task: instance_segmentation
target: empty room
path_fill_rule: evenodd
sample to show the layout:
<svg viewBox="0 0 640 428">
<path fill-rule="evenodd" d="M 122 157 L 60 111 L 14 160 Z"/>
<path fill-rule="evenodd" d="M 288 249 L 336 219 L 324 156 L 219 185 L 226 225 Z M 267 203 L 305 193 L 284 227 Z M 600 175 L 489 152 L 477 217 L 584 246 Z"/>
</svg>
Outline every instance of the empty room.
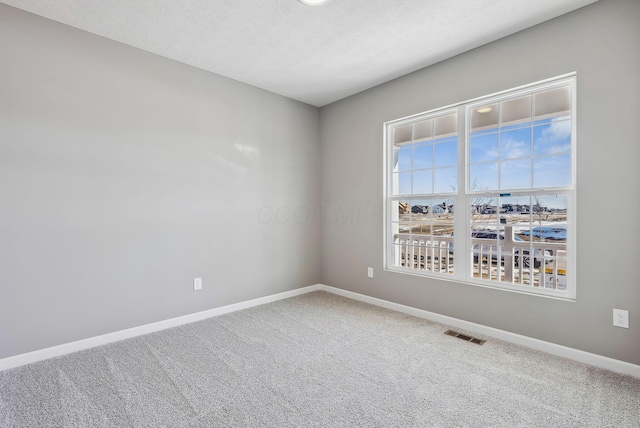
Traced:
<svg viewBox="0 0 640 428">
<path fill-rule="evenodd" d="M 640 427 L 640 281 L 632 271 L 640 259 L 640 0 L 453 0 L 85 1 L 0 0 L 0 427 Z"/>
</svg>

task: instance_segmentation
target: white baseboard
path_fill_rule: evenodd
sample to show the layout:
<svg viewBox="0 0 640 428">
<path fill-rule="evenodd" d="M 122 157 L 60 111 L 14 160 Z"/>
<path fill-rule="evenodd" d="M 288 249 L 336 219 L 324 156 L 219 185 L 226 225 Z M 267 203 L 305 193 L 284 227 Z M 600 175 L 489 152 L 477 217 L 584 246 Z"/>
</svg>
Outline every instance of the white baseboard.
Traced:
<svg viewBox="0 0 640 428">
<path fill-rule="evenodd" d="M 0 360 L 0 371 L 75 352 L 155 332 L 174 327 L 233 312 L 281 300 L 319 290 L 321 285 L 313 285 L 264 297 L 178 317 L 93 337 L 5 358 Z"/>
<path fill-rule="evenodd" d="M 6 370 L 39 361 L 146 334 L 249 308 L 315 291 L 323 291 L 404 313 L 421 318 L 499 339 L 602 368 L 640 378 L 640 366 L 626 362 L 517 334 L 400 304 L 321 284 L 301 288 L 200 312 L 77 341 L 14 356 L 0 359 L 0 371 Z"/>
<path fill-rule="evenodd" d="M 320 290 L 389 309 L 432 321 L 481 334 L 544 352 L 624 374 L 640 378 L 640 366 L 626 362 L 560 345 L 478 324 L 396 303 L 321 284 L 319 288 Z"/>
</svg>

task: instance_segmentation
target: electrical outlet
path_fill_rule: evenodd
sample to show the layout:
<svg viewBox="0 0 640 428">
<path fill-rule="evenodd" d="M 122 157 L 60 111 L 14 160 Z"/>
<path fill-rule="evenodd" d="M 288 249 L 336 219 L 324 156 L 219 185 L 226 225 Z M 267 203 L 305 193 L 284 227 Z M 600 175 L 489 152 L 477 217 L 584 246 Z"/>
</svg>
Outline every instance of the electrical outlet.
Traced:
<svg viewBox="0 0 640 428">
<path fill-rule="evenodd" d="M 613 309 L 613 325 L 617 327 L 628 328 L 629 328 L 629 314 L 627 310 L 615 309 Z"/>
<path fill-rule="evenodd" d="M 373 269 L 372 267 L 368 267 L 367 274 L 368 278 L 373 278 Z"/>
<path fill-rule="evenodd" d="M 196 290 L 201 290 L 202 288 L 202 278 L 194 278 L 193 283 L 193 289 Z"/>
</svg>

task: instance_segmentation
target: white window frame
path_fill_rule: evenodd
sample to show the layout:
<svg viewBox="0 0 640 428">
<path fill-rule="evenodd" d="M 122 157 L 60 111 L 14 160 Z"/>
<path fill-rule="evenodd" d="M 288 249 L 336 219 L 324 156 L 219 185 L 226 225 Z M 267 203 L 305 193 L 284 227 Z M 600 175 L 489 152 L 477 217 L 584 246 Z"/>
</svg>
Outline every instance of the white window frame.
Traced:
<svg viewBox="0 0 640 428">
<path fill-rule="evenodd" d="M 484 287 L 573 301 L 576 299 L 576 160 L 576 122 L 576 85 L 577 77 L 575 72 L 526 85 L 417 114 L 384 123 L 383 187 L 384 199 L 384 241 L 383 262 L 384 270 L 394 272 L 455 282 Z M 472 276 L 473 263 L 470 256 L 471 250 L 471 223 L 468 215 L 462 215 L 471 211 L 469 200 L 473 195 L 483 194 L 469 189 L 470 159 L 469 148 L 470 122 L 468 118 L 472 111 L 480 106 L 526 95 L 533 94 L 561 86 L 569 86 L 571 90 L 571 182 L 569 186 L 545 189 L 531 188 L 516 192 L 513 196 L 544 194 L 565 195 L 567 202 L 567 228 L 566 290 L 562 291 L 497 281 L 493 282 L 474 278 Z M 454 233 L 453 244 L 455 249 L 454 274 L 433 272 L 394 265 L 394 240 L 392 224 L 393 214 L 391 210 L 394 201 L 412 199 L 408 195 L 401 196 L 390 194 L 393 187 L 393 129 L 453 111 L 457 111 L 458 123 L 458 169 L 457 194 L 446 196 L 454 201 L 454 229 L 463 233 Z M 437 197 L 442 195 L 434 194 L 420 198 Z M 491 191 L 486 193 L 496 194 L 500 191 Z"/>
</svg>

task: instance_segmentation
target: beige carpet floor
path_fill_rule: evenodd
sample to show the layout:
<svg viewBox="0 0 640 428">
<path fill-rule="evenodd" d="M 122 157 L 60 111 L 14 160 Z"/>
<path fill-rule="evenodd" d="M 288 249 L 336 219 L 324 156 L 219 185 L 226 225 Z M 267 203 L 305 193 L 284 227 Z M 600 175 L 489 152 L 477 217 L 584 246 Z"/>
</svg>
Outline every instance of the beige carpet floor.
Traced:
<svg viewBox="0 0 640 428">
<path fill-rule="evenodd" d="M 0 372 L 0 427 L 636 427 L 640 427 L 640 380 L 489 338 L 482 346 L 445 335 L 446 326 L 322 292 L 316 292 L 10 370 Z"/>
</svg>

